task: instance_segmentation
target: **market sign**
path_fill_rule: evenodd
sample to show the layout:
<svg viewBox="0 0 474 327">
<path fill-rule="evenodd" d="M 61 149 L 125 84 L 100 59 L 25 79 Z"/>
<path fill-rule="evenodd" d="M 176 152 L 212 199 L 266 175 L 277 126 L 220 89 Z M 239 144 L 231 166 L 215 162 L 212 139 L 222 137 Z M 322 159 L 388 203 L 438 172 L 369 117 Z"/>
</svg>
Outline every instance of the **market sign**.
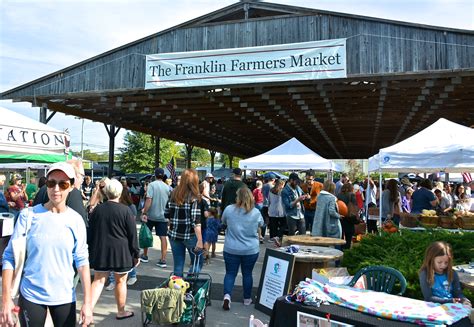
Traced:
<svg viewBox="0 0 474 327">
<path fill-rule="evenodd" d="M 65 154 L 69 152 L 70 139 L 69 135 L 58 131 L 33 129 L 25 127 L 19 127 L 0 124 L 0 152 L 5 153 L 25 153 L 23 152 L 42 154 Z M 21 125 L 21 121 L 17 123 Z"/>
<path fill-rule="evenodd" d="M 172 53 L 146 55 L 146 74 L 145 89 L 180 87 L 241 84 L 286 81 L 337 78 L 347 78 L 346 65 L 346 39 L 329 40 L 255 47 Z"/>
</svg>

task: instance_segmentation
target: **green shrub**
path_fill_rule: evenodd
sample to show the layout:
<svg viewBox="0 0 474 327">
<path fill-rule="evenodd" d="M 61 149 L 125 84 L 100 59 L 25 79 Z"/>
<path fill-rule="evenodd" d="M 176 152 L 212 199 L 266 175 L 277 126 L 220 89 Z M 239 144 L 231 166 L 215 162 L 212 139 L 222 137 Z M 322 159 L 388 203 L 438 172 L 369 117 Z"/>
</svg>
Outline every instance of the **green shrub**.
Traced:
<svg viewBox="0 0 474 327">
<path fill-rule="evenodd" d="M 423 299 L 419 283 L 418 275 L 418 271 L 422 264 L 426 248 L 434 241 L 444 241 L 450 243 L 453 249 L 454 261 L 454 265 L 469 263 L 474 257 L 474 233 L 454 233 L 432 230 L 434 231 L 420 232 L 403 231 L 401 234 L 396 233 L 392 234 L 385 233 L 381 236 L 375 235 L 369 235 L 363 238 L 361 242 L 345 252 L 343 257 L 342 266 L 347 267 L 348 271 L 353 275 L 361 268 L 371 265 L 382 265 L 392 267 L 398 270 L 403 274 L 407 281 L 407 289 L 404 296 L 417 299 Z M 462 291 L 474 304 L 474 292 L 467 290 Z"/>
</svg>

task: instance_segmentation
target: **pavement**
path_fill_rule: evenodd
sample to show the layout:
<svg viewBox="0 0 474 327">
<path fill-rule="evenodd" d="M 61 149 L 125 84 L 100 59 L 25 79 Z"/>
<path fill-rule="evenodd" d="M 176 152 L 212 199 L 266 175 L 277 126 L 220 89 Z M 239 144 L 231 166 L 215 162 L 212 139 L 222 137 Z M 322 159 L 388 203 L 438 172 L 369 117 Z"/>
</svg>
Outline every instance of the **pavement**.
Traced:
<svg viewBox="0 0 474 327">
<path fill-rule="evenodd" d="M 143 289 L 154 288 L 171 275 L 173 264 L 171 249 L 168 243 L 167 260 L 167 268 L 160 268 L 156 264 L 160 257 L 160 239 L 154 235 L 154 247 L 149 249 L 149 262 L 140 264 L 137 268 L 137 283 L 128 287 L 126 310 L 134 312 L 134 317 L 123 320 L 116 320 L 116 305 L 113 291 L 108 291 L 104 289 L 94 310 L 94 321 L 96 326 L 106 327 L 135 326 L 141 326 L 140 294 Z M 253 315 L 267 325 L 271 317 L 255 309 L 254 304 L 247 306 L 243 306 L 243 294 L 241 273 L 237 277 L 232 296 L 231 311 L 222 310 L 223 288 L 223 283 L 225 272 L 225 266 L 223 258 L 223 251 L 224 237 L 220 235 L 216 250 L 216 258 L 211 258 L 210 263 L 203 266 L 202 272 L 210 274 L 212 278 L 211 293 L 212 304 L 206 308 L 206 326 L 214 327 L 227 326 L 248 326 L 249 318 Z M 264 244 L 260 244 L 260 255 L 253 271 L 253 286 L 252 297 L 255 302 L 266 247 L 274 247 L 265 239 Z M 81 307 L 82 295 L 82 290 L 80 282 L 77 288 L 77 302 L 78 314 Z M 50 321 L 45 326 L 53 326 Z M 186 265 L 190 260 L 188 259 Z"/>
</svg>

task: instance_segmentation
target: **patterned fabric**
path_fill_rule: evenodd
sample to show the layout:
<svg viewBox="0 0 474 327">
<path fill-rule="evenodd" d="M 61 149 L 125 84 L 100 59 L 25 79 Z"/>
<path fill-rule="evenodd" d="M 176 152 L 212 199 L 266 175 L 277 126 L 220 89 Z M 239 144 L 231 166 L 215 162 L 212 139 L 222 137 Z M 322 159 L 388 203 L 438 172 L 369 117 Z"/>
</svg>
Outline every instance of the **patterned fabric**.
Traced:
<svg viewBox="0 0 474 327">
<path fill-rule="evenodd" d="M 469 315 L 471 310 L 459 303 L 451 303 L 441 304 L 423 301 L 402 297 L 381 292 L 352 288 L 348 286 L 330 284 L 332 283 L 324 284 L 306 278 L 306 281 L 301 281 L 290 298 L 296 301 L 311 305 L 319 305 L 326 302 L 335 304 L 361 312 L 366 313 L 387 319 L 395 320 L 413 323 L 424 326 L 443 325 L 451 325 Z"/>
<path fill-rule="evenodd" d="M 169 228 L 168 235 L 172 240 L 187 240 L 191 238 L 195 233 L 194 229 L 196 226 L 201 224 L 201 211 L 199 203 L 197 200 L 190 202 L 186 202 L 182 205 L 178 206 L 176 203 L 169 201 L 166 206 L 165 211 L 165 217 L 169 220 L 170 224 Z"/>
</svg>

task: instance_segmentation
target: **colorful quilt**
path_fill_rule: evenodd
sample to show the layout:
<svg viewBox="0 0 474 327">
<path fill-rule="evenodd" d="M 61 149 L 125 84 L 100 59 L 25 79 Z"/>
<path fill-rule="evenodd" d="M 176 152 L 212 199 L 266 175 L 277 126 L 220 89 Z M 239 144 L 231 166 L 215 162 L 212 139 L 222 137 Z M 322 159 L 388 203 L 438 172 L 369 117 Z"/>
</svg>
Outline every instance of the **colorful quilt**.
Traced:
<svg viewBox="0 0 474 327">
<path fill-rule="evenodd" d="M 466 317 L 470 314 L 470 308 L 457 303 L 442 304 L 427 302 L 369 290 L 352 288 L 348 286 L 331 284 L 332 283 L 323 284 L 307 278 L 306 281 L 300 282 L 292 296 L 293 300 L 310 305 L 319 305 L 327 302 L 335 304 L 361 312 L 389 319 L 413 323 L 423 326 L 437 326 L 450 325 Z"/>
</svg>

